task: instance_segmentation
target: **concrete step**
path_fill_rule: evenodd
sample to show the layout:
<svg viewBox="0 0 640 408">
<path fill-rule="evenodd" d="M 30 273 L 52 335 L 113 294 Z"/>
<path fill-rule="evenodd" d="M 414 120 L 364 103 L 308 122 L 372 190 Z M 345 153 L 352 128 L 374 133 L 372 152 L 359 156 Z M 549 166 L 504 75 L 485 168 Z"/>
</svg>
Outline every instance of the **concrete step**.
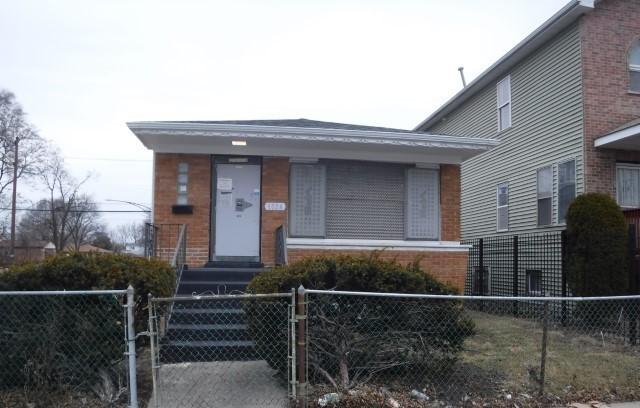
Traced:
<svg viewBox="0 0 640 408">
<path fill-rule="evenodd" d="M 192 347 L 201 342 L 205 341 L 250 341 L 251 338 L 248 332 L 248 328 L 246 324 L 171 324 L 170 328 L 163 340 L 170 342 L 180 342 L 184 344 L 192 344 Z"/>
<path fill-rule="evenodd" d="M 223 280 L 249 282 L 256 275 L 264 271 L 264 268 L 245 269 L 235 268 L 196 268 L 192 269 L 187 269 L 182 272 L 181 281 L 225 281 Z"/>
<path fill-rule="evenodd" d="M 179 296 L 183 295 L 202 294 L 225 295 L 223 294 L 245 293 L 248 282 L 240 281 L 197 281 L 181 280 L 178 287 L 177 294 Z"/>
<path fill-rule="evenodd" d="M 160 358 L 163 363 L 194 362 L 215 361 L 248 361 L 257 359 L 253 341 L 215 341 L 207 340 L 205 341 L 171 341 L 161 342 L 160 347 Z"/>
<path fill-rule="evenodd" d="M 243 309 L 229 307 L 225 308 L 215 304 L 211 309 L 201 309 L 198 304 L 198 308 L 187 309 L 177 308 L 174 307 L 170 323 L 171 327 L 175 325 L 188 324 L 204 325 L 215 324 L 242 324 L 246 322 L 246 317 Z"/>
</svg>

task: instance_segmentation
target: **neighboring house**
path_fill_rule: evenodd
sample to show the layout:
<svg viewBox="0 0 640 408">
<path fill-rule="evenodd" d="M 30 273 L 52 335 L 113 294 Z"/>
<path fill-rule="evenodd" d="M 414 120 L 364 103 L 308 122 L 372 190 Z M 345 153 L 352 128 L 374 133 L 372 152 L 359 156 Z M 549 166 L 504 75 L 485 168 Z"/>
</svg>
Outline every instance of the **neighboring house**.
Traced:
<svg viewBox="0 0 640 408">
<path fill-rule="evenodd" d="M 280 120 L 187 122 L 134 122 L 127 125 L 146 147 L 154 151 L 153 192 L 154 254 L 167 254 L 179 247 L 179 233 L 176 224 L 187 225 L 186 258 L 193 285 L 182 284 L 184 293 L 209 290 L 230 290 L 228 267 L 273 267 L 277 257 L 294 261 L 310 255 L 337 253 L 360 253 L 384 249 L 381 256 L 407 263 L 419 258 L 422 266 L 444 280 L 463 287 L 468 249 L 459 243 L 459 163 L 498 144 L 495 140 L 473 137 L 444 136 L 404 130 L 296 119 Z M 209 269 L 191 270 L 204 265 L 217 268 L 219 279 L 208 286 L 199 284 L 206 276 L 215 276 Z"/>
<path fill-rule="evenodd" d="M 12 263 L 16 263 L 28 261 L 41 261 L 48 257 L 56 254 L 56 249 L 54 243 L 47 241 L 33 241 L 26 243 L 18 243 L 15 248 L 15 257 L 12 258 L 11 253 L 11 240 L 2 240 L 0 243 L 0 262 L 4 265 L 8 265 Z"/>
<path fill-rule="evenodd" d="M 640 0 L 573 0 L 416 127 L 415 131 L 473 138 L 492 138 L 500 141 L 499 146 L 464 162 L 462 166 L 462 197 L 461 226 L 463 239 L 563 230 L 567 208 L 576 195 L 586 192 L 600 192 L 615 197 L 622 208 L 640 208 Z"/>
</svg>

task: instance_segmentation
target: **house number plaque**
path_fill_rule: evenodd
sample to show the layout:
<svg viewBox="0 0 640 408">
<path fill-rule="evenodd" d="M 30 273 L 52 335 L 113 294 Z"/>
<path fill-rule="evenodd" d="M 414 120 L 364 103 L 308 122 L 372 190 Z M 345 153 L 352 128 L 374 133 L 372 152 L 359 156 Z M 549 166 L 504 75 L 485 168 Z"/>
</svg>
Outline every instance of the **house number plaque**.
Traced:
<svg viewBox="0 0 640 408">
<path fill-rule="evenodd" d="M 286 204 L 282 202 L 266 202 L 264 206 L 265 210 L 270 211 L 285 211 L 286 209 Z"/>
</svg>

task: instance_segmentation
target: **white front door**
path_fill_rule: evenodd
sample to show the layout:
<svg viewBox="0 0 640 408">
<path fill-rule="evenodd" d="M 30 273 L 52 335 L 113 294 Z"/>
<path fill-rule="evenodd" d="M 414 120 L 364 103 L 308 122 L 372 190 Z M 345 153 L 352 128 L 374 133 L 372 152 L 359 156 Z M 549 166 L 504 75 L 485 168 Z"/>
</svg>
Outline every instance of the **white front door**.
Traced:
<svg viewBox="0 0 640 408">
<path fill-rule="evenodd" d="M 215 236 L 214 259 L 223 261 L 228 260 L 259 261 L 260 251 L 260 227 L 261 199 L 260 192 L 261 168 L 260 164 L 236 163 L 216 164 L 216 177 L 214 181 L 216 194 L 214 206 L 215 222 Z"/>
</svg>

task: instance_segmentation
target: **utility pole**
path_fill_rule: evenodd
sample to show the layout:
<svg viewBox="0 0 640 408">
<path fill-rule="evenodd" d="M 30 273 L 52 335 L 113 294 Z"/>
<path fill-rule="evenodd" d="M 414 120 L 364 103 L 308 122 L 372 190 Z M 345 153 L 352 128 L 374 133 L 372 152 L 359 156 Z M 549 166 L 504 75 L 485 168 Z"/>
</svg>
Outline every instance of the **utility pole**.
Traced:
<svg viewBox="0 0 640 408">
<path fill-rule="evenodd" d="M 11 216 L 11 261 L 13 262 L 15 259 L 16 235 L 16 213 L 17 191 L 18 163 L 19 165 L 18 155 L 19 137 L 16 137 L 15 141 L 14 150 L 13 177 L 12 185 L 13 185 L 12 197 Z"/>
</svg>

